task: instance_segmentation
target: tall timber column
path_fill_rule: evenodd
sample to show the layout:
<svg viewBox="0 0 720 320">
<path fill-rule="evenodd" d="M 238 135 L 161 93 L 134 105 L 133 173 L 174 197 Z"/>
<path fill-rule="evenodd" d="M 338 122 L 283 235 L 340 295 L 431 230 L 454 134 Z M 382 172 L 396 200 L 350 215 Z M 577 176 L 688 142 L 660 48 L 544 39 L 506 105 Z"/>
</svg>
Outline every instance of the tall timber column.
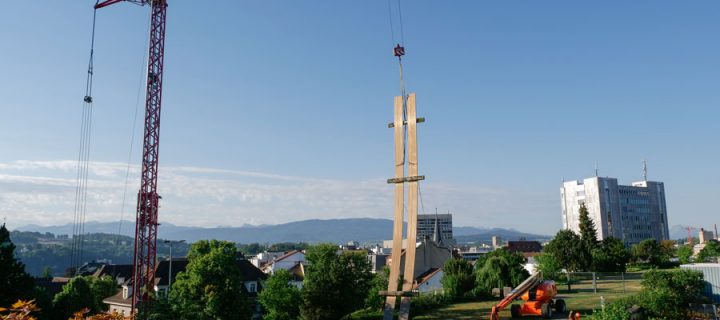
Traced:
<svg viewBox="0 0 720 320">
<path fill-rule="evenodd" d="M 394 110 L 394 122 L 389 125 L 394 128 L 395 156 L 395 178 L 388 179 L 388 183 L 395 184 L 394 218 L 393 233 L 393 242 L 390 271 L 386 301 L 384 312 L 384 320 L 392 320 L 397 297 L 401 297 L 399 319 L 404 320 L 409 319 L 410 299 L 413 293 L 415 257 L 416 247 L 418 197 L 418 180 L 424 180 L 424 176 L 418 176 L 417 132 L 416 124 L 425 120 L 416 116 L 416 95 L 412 92 L 404 102 L 402 96 L 395 97 Z M 404 217 L 405 183 L 409 183 L 408 202 L 408 218 L 406 247 L 404 261 L 403 279 L 401 292 L 397 290 L 402 257 L 402 246 Z M 407 161 L 409 174 L 405 177 L 405 167 Z M 407 136 L 407 144 L 404 142 Z"/>
</svg>

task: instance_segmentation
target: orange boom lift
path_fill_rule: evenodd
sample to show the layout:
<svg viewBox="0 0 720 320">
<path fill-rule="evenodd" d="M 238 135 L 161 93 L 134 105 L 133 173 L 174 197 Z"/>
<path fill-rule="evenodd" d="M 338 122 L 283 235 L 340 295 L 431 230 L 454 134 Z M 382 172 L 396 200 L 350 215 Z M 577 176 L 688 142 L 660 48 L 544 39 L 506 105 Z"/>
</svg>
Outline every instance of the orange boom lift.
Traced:
<svg viewBox="0 0 720 320">
<path fill-rule="evenodd" d="M 557 292 L 555 281 L 545 280 L 540 273 L 535 273 L 527 279 L 513 290 L 503 299 L 499 303 L 492 307 L 490 318 L 492 320 L 499 320 L 499 313 L 511 303 L 515 300 L 519 298 L 525 301 L 522 305 L 514 304 L 511 307 L 511 314 L 513 318 L 516 318 L 528 315 L 540 316 L 547 319 L 552 317 L 554 311 L 563 314 L 566 310 L 566 305 L 564 299 L 555 299 Z"/>
</svg>

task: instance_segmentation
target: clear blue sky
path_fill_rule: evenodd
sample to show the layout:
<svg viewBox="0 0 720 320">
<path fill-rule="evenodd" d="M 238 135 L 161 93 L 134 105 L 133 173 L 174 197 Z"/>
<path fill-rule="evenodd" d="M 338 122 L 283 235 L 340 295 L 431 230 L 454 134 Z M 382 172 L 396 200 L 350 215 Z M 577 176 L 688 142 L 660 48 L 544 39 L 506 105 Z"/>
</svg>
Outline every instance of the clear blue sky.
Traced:
<svg viewBox="0 0 720 320">
<path fill-rule="evenodd" d="M 641 159 L 648 159 L 650 180 L 665 181 L 670 222 L 708 228 L 718 221 L 718 208 L 712 199 L 718 197 L 720 117 L 720 2 L 714 1 L 403 1 L 406 79 L 409 92 L 417 92 L 419 114 L 428 120 L 419 128 L 420 172 L 428 177 L 422 186 L 424 211 L 454 212 L 456 225 L 513 227 L 524 231 L 553 233 L 561 227 L 559 192 L 561 180 L 590 177 L 597 161 L 601 176 L 617 177 L 624 184 L 641 179 Z M 311 218 L 392 217 L 392 191 L 383 181 L 392 174 L 392 132 L 385 126 L 392 118 L 392 99 L 399 91 L 397 63 L 392 56 L 387 1 L 169 1 L 161 147 L 161 221 L 205 226 L 274 223 Z M 80 119 L 94 1 L 5 1 L 0 6 L 0 214 L 8 217 L 8 225 L 72 223 L 74 167 L 79 141 Z M 125 3 L 99 10 L 95 57 L 95 102 L 89 220 L 116 220 L 120 217 L 122 193 L 133 117 L 144 62 L 148 9 Z M 133 204 L 138 183 L 131 181 L 126 202 Z M 139 163 L 138 125 L 133 164 Z M 125 217 L 135 215 L 126 206 Z"/>
</svg>

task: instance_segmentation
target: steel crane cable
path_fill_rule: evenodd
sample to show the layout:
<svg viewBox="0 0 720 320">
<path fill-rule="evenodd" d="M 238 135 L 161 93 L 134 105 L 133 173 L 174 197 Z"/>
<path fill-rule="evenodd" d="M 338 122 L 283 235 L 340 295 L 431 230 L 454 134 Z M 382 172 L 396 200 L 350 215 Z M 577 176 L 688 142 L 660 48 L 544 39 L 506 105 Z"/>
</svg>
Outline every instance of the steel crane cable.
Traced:
<svg viewBox="0 0 720 320">
<path fill-rule="evenodd" d="M 93 13 L 92 29 L 90 55 L 88 65 L 85 95 L 83 99 L 81 122 L 80 144 L 78 154 L 74 211 L 73 224 L 73 235 L 70 258 L 70 267 L 74 269 L 76 275 L 83 259 L 85 224 L 87 209 L 87 197 L 90 151 L 92 132 L 93 100 L 92 96 L 94 67 L 93 62 L 97 10 L 95 9 Z"/>
<path fill-rule="evenodd" d="M 132 155 L 134 147 L 135 135 L 137 124 L 138 112 L 141 100 L 140 101 L 141 96 L 144 91 L 144 82 L 147 72 L 147 47 L 143 50 L 143 56 L 141 65 L 140 78 L 136 97 L 136 101 L 132 123 L 132 128 L 130 138 L 129 148 L 127 161 L 123 192 L 118 229 L 115 243 L 116 251 L 119 255 L 119 243 L 122 233 L 122 229 L 124 214 L 126 203 L 127 192 L 130 173 Z M 149 38 L 151 26 L 151 20 L 152 12 L 149 13 L 148 20 L 148 29 L 146 34 L 147 36 L 144 42 L 148 47 L 149 44 Z"/>
<path fill-rule="evenodd" d="M 402 13 L 402 9 L 400 0 L 397 0 L 397 6 L 399 22 L 400 39 L 397 45 L 394 49 L 394 55 L 398 58 L 400 82 L 402 105 L 402 117 L 403 139 L 403 156 L 402 165 L 404 166 L 407 161 L 407 151 L 408 129 L 407 122 L 408 124 L 407 107 L 407 96 L 405 86 L 403 65 L 402 62 L 402 57 L 405 53 L 404 48 L 404 35 Z M 393 12 L 391 2 L 391 0 L 387 0 L 388 8 L 389 26 L 390 30 L 392 46 L 396 45 L 393 18 Z M 418 190 L 423 213 L 425 212 L 419 182 L 418 182 Z M 407 206 L 403 205 L 404 212 L 407 213 Z"/>
</svg>

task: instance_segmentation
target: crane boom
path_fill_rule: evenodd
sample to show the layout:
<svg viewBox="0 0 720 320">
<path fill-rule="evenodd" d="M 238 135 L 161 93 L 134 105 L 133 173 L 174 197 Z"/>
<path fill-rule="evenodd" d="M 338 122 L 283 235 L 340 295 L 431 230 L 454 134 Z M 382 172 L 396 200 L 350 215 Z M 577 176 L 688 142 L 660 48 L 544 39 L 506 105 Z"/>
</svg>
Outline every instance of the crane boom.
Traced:
<svg viewBox="0 0 720 320">
<path fill-rule="evenodd" d="M 496 314 L 495 309 L 498 312 L 506 307 L 516 299 L 529 289 L 535 286 L 543 281 L 543 276 L 539 273 L 534 273 L 528 278 L 520 284 L 515 288 L 497 304 L 492 308 L 494 314 Z"/>
<path fill-rule="evenodd" d="M 157 191 L 160 125 L 160 116 L 162 96 L 163 67 L 167 0 L 108 0 L 96 4 L 96 9 L 120 2 L 129 2 L 142 5 L 149 4 L 152 10 L 150 30 L 150 37 L 147 76 L 146 99 L 142 165 L 141 184 L 137 199 L 135 243 L 132 289 L 132 311 L 141 310 L 147 310 L 151 302 L 151 294 L 154 286 L 156 258 L 158 216 L 158 203 L 160 198 Z M 147 316 L 147 312 L 140 312 L 142 316 Z"/>
</svg>

